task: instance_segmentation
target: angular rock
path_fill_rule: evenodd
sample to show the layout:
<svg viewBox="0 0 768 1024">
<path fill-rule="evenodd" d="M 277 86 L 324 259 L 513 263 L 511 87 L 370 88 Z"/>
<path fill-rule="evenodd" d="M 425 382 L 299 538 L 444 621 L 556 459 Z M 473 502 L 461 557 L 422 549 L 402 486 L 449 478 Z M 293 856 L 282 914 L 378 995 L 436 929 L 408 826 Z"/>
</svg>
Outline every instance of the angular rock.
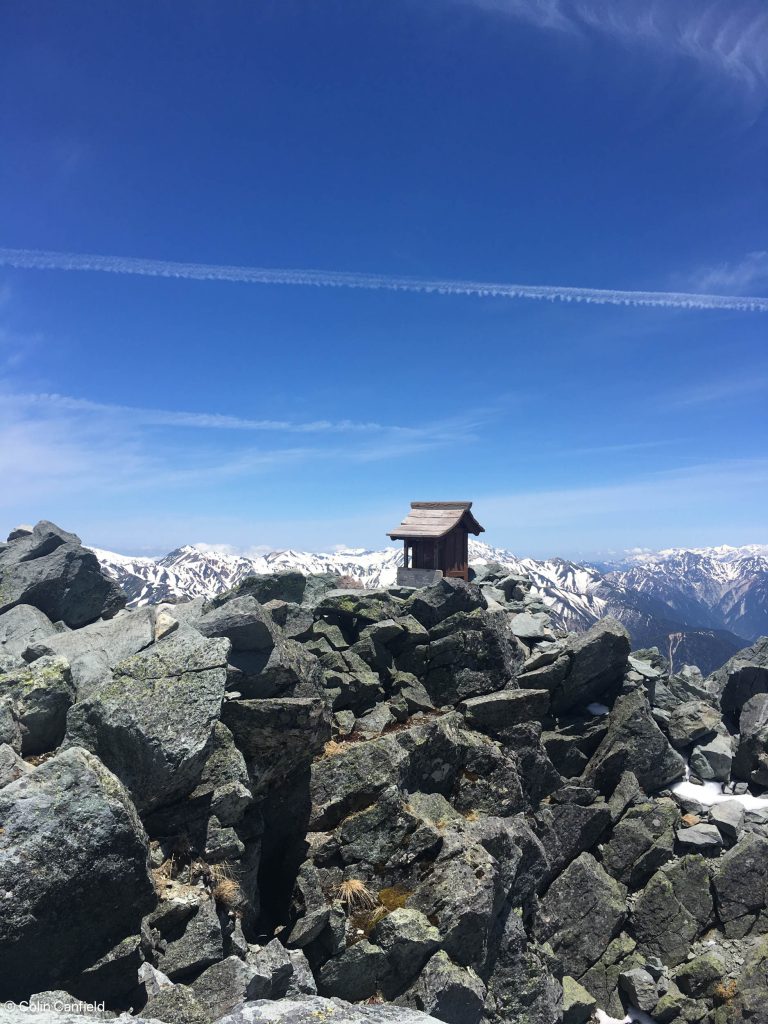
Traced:
<svg viewBox="0 0 768 1024">
<path fill-rule="evenodd" d="M 0 790 L 0 892 L 5 893 L 0 924 L 0 961 L 3 965 L 0 998 L 23 998 L 42 987 L 53 987 L 91 965 L 125 937 L 138 931 L 141 917 L 154 907 L 156 898 L 147 867 L 147 838 L 125 788 L 91 753 L 74 747 L 55 756 L 28 774 Z"/>
<path fill-rule="evenodd" d="M 619 698 L 610 714 L 608 731 L 584 771 L 584 777 L 605 794 L 612 792 L 624 771 L 631 771 L 647 794 L 656 792 L 684 775 L 686 765 L 681 756 L 673 749 L 653 718 L 645 694 L 640 690 L 635 690 Z"/>
<path fill-rule="evenodd" d="M 598 622 L 587 633 L 569 636 L 565 646 L 565 654 L 570 660 L 568 672 L 552 693 L 552 712 L 560 715 L 574 708 L 585 708 L 589 703 L 612 695 L 619 689 L 626 667 L 631 646 L 628 631 L 614 619 L 607 618 Z"/>
<path fill-rule="evenodd" d="M 59 631 L 45 614 L 32 605 L 19 604 L 0 615 L 0 654 L 6 654 L 18 658 L 29 645 L 41 641 Z"/>
<path fill-rule="evenodd" d="M 210 1024 L 210 1016 L 197 1000 L 190 988 L 182 984 L 176 984 L 168 988 L 163 988 L 147 1002 L 142 1011 L 142 1020 L 161 1021 L 165 1024 Z M 135 1018 L 139 1024 L 139 1019 Z"/>
<path fill-rule="evenodd" d="M 185 924 L 182 930 L 170 934 L 165 951 L 159 956 L 158 968 L 173 981 L 185 981 L 198 975 L 209 967 L 225 958 L 224 940 L 220 922 L 214 903 L 210 900 L 200 904 L 194 914 Z"/>
<path fill-rule="evenodd" d="M 648 971 L 641 968 L 632 968 L 619 975 L 619 986 L 626 994 L 631 1004 L 641 1011 L 648 1013 L 653 1009 L 658 1000 L 658 992 L 657 983 Z"/>
<path fill-rule="evenodd" d="M 741 938 L 749 932 L 766 904 L 768 881 L 768 839 L 752 834 L 747 834 L 730 850 L 718 860 L 714 871 L 713 882 L 719 918 L 723 924 L 725 933 L 730 938 Z"/>
<path fill-rule="evenodd" d="M 395 992 L 402 989 L 418 974 L 425 963 L 440 946 L 440 933 L 423 914 L 413 909 L 397 908 L 375 926 L 371 934 L 372 940 L 386 952 L 388 960 L 387 983 Z"/>
<path fill-rule="evenodd" d="M 739 741 L 732 767 L 733 777 L 747 781 L 753 782 L 761 786 L 768 786 L 768 694 L 758 694 L 746 701 L 742 709 L 739 721 Z"/>
<path fill-rule="evenodd" d="M 428 629 L 459 612 L 469 613 L 477 609 L 485 608 L 486 602 L 479 587 L 459 579 L 445 578 L 432 585 L 416 590 L 406 604 L 404 611 Z"/>
<path fill-rule="evenodd" d="M 77 628 L 102 617 L 110 617 L 126 604 L 125 596 L 117 585 L 103 576 L 96 556 L 81 545 L 79 538 L 46 521 L 40 521 L 31 533 L 20 536 L 0 550 L 0 613 L 17 605 L 31 605 L 43 612 L 52 622 L 62 621 L 71 628 Z"/>
<path fill-rule="evenodd" d="M 117 665 L 113 681 L 99 688 L 91 697 L 72 706 L 67 719 L 67 745 L 79 744 L 96 753 L 129 789 L 138 808 L 144 812 L 166 805 L 190 792 L 197 783 L 212 745 L 213 726 L 220 713 L 226 680 L 226 658 L 230 642 L 224 639 L 207 639 L 185 626 L 145 651 Z"/>
<path fill-rule="evenodd" d="M 682 962 L 689 953 L 692 943 L 705 929 L 712 917 L 713 903 L 710 888 L 710 875 L 707 863 L 701 856 L 691 855 L 666 865 L 653 876 L 640 895 L 633 912 L 633 924 L 639 950 L 646 955 L 658 956 L 665 965 L 674 966 Z"/>
<path fill-rule="evenodd" d="M 245 596 L 232 599 L 206 612 L 195 626 L 206 637 L 225 637 L 229 639 L 233 651 L 254 651 L 271 650 L 274 645 L 275 626 L 271 618 L 253 596 Z"/>
<path fill-rule="evenodd" d="M 0 788 L 6 786 L 20 778 L 31 770 L 31 766 L 21 759 L 12 747 L 7 742 L 0 745 Z"/>
<path fill-rule="evenodd" d="M 692 700 L 678 705 L 671 713 L 668 724 L 668 734 L 675 747 L 684 748 L 716 731 L 721 724 L 720 714 L 714 708 L 700 700 Z"/>
<path fill-rule="evenodd" d="M 567 974 L 563 979 L 563 989 L 562 1020 L 563 1024 L 584 1024 L 591 1019 L 594 1012 L 597 1007 L 597 1001 L 581 984 Z"/>
<path fill-rule="evenodd" d="M 551 621 L 548 615 L 541 613 L 522 612 L 511 617 L 510 626 L 514 634 L 524 640 L 529 641 L 553 640 L 555 636 L 552 632 Z"/>
<path fill-rule="evenodd" d="M 431 698 L 437 706 L 456 704 L 467 698 L 502 690 L 513 684 L 522 662 L 522 652 L 503 618 L 496 617 L 486 612 L 477 611 L 470 615 L 457 614 L 444 621 L 430 633 L 431 639 L 428 650 L 428 663 L 422 680 Z"/>
<path fill-rule="evenodd" d="M 699 823 L 690 827 L 678 829 L 676 833 L 677 843 L 687 851 L 685 852 L 719 849 L 722 845 L 723 841 L 719 830 L 713 825 Z"/>
<path fill-rule="evenodd" d="M 379 987 L 387 966 L 387 957 L 381 948 L 362 938 L 338 955 L 327 961 L 320 970 L 317 978 L 319 993 L 327 995 L 335 995 L 345 1000 L 354 1001 L 362 1000 L 373 996 Z"/>
<path fill-rule="evenodd" d="M 549 695 L 545 690 L 529 689 L 510 689 L 462 701 L 459 707 L 470 727 L 494 735 L 503 735 L 504 731 L 510 727 L 528 721 L 540 721 L 546 714 L 549 707 Z"/>
<path fill-rule="evenodd" d="M 313 755 L 319 752 L 332 735 L 325 703 L 319 698 L 275 698 L 260 700 L 227 700 L 222 711 L 222 721 L 232 733 L 237 746 L 243 753 L 251 768 L 254 795 L 264 795 L 270 787 L 303 765 L 308 765 Z"/>
<path fill-rule="evenodd" d="M 725 969 L 725 964 L 721 956 L 714 952 L 708 952 L 695 957 L 681 966 L 675 973 L 675 981 L 681 991 L 687 995 L 695 998 L 712 995 L 718 982 L 722 980 Z"/>
<path fill-rule="evenodd" d="M 486 989 L 478 975 L 470 968 L 462 967 L 454 963 L 444 951 L 440 949 L 429 961 L 415 984 L 398 1001 L 426 1012 L 449 1024 L 478 1024 L 482 1016 Z"/>
<path fill-rule="evenodd" d="M 316 1024 L 320 1021 L 331 1019 L 336 1024 L 440 1024 L 436 1018 L 406 1007 L 372 1004 L 351 1005 L 339 999 L 332 999 L 315 996 L 295 996 L 274 1001 L 262 1000 L 245 1004 L 219 1020 L 216 1024 Z"/>
<path fill-rule="evenodd" d="M 238 956 L 230 956 L 211 965 L 191 983 L 190 987 L 195 998 L 212 1020 L 216 1020 L 232 1010 L 241 1002 L 271 997 L 271 972 L 260 972 L 253 964 L 244 962 Z"/>
<path fill-rule="evenodd" d="M 68 711 L 76 697 L 68 662 L 61 658 L 45 657 L 28 667 L 20 667 L 0 676 L 0 696 L 10 698 L 14 705 L 14 713 L 19 722 L 21 737 L 21 753 L 25 756 L 41 754 L 56 749 L 64 739 Z"/>
<path fill-rule="evenodd" d="M 735 843 L 740 837 L 744 828 L 745 814 L 744 804 L 736 800 L 727 800 L 713 805 L 710 809 L 709 816 L 710 820 L 718 829 L 725 840 Z"/>
<path fill-rule="evenodd" d="M 724 782 L 730 780 L 733 758 L 733 744 L 731 738 L 723 735 L 717 735 L 706 743 L 695 746 L 690 757 L 690 762 L 693 772 L 702 780 L 714 780 Z"/>
<path fill-rule="evenodd" d="M 602 855 L 603 866 L 614 877 L 633 890 L 643 887 L 655 871 L 672 858 L 674 851 L 674 827 L 680 818 L 675 802 L 667 797 L 630 807 L 615 827 L 612 835 L 603 848 Z"/>
<path fill-rule="evenodd" d="M 548 941 L 562 961 L 565 972 L 578 979 L 599 959 L 611 940 L 620 930 L 626 916 L 625 902 L 627 889 L 607 874 L 589 853 L 583 853 L 565 869 L 552 884 L 541 902 L 534 930 L 535 937 L 540 941 Z"/>
<path fill-rule="evenodd" d="M 134 611 L 121 611 L 110 619 L 98 621 L 78 629 L 52 634 L 27 646 L 24 651 L 24 659 L 30 663 L 46 655 L 62 657 L 72 664 L 86 655 L 101 656 L 100 660 L 110 668 L 148 647 L 154 640 L 154 609 L 142 608 Z"/>
<path fill-rule="evenodd" d="M 707 688 L 719 698 L 723 714 L 733 726 L 737 723 L 744 704 L 755 695 L 768 693 L 768 636 L 759 638 L 752 646 L 737 653 L 725 665 L 710 676 L 706 682 Z"/>
</svg>

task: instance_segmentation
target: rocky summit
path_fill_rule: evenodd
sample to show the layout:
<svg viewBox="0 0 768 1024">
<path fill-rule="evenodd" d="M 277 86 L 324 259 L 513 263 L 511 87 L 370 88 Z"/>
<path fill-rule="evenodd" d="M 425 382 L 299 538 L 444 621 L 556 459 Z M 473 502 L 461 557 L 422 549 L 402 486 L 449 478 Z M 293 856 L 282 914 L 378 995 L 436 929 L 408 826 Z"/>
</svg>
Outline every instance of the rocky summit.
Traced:
<svg viewBox="0 0 768 1024">
<path fill-rule="evenodd" d="M 633 650 L 625 626 L 607 617 L 578 635 L 557 627 L 529 578 L 493 561 L 477 566 L 473 583 L 446 579 L 425 588 L 338 589 L 338 576 L 290 572 L 244 576 L 231 591 L 213 597 L 127 609 L 124 595 L 74 535 L 44 522 L 14 532 L 0 551 L 0 1003 L 0 1024 L 36 1020 L 62 1024 L 113 1018 L 183 1024 L 308 1024 L 335 1019 L 343 1024 L 574 1024 L 641 1012 L 660 1024 L 768 1024 L 768 638 L 759 639 L 709 677 L 688 665 L 673 672 L 657 649 Z"/>
</svg>

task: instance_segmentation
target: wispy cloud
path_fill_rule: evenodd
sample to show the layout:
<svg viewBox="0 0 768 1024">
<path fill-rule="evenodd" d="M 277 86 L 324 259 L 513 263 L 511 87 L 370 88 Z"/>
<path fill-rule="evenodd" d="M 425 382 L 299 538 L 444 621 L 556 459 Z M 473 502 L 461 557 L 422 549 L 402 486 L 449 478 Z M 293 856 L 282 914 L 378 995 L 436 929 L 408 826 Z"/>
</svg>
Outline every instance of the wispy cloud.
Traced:
<svg viewBox="0 0 768 1024">
<path fill-rule="evenodd" d="M 0 507 L 15 507 L 21 497 L 41 502 L 64 493 L 90 493 L 99 495 L 173 489 L 194 492 L 213 483 L 253 479 L 265 473 L 319 463 L 339 467 L 379 461 L 401 459 L 449 445 L 471 445 L 484 421 L 484 414 L 470 411 L 443 420 L 406 426 L 344 421 L 290 422 L 135 408 L 58 395 L 16 393 L 0 387 Z M 266 430 L 271 444 L 253 444 L 248 434 Z M 205 431 L 192 445 L 183 435 L 192 427 Z M 239 434 L 237 441 L 221 434 L 226 428 Z"/>
<path fill-rule="evenodd" d="M 752 94 L 765 92 L 768 81 L 768 11 L 761 0 L 619 0 L 459 0 L 481 9 L 524 21 L 543 29 L 585 38 L 592 34 L 606 36 L 634 49 L 643 47 L 665 57 L 690 60 L 702 69 L 733 81 Z"/>
<path fill-rule="evenodd" d="M 304 422 L 280 420 L 246 418 L 216 413 L 156 409 L 96 402 L 85 399 L 53 393 L 16 393 L 11 396 L 16 403 L 22 403 L 30 407 L 56 409 L 69 412 L 122 418 L 128 415 L 134 425 L 157 426 L 219 430 L 313 434 L 336 433 L 359 433 L 366 434 L 387 432 L 407 434 L 417 432 L 416 428 L 370 422 L 317 420 Z"/>
<path fill-rule="evenodd" d="M 730 292 L 745 293 L 753 289 L 762 290 L 768 286 L 768 250 L 750 252 L 742 260 L 734 262 L 725 262 L 715 265 L 701 268 L 693 274 L 689 285 L 697 290 L 707 291 L 720 289 Z"/>
<path fill-rule="evenodd" d="M 588 555 L 611 547 L 626 548 L 631 541 L 656 549 L 678 545 L 691 546 L 724 543 L 750 543 L 765 536 L 763 508 L 768 497 L 768 459 L 757 458 L 691 464 L 654 472 L 626 476 L 623 480 L 603 484 L 523 491 L 516 493 L 476 495 L 476 507 L 490 538 L 526 554 L 555 554 L 558 550 L 570 557 Z M 575 537 L 583 547 L 578 553 L 573 549 Z"/>
<path fill-rule="evenodd" d="M 754 370 L 752 372 L 733 377 L 720 378 L 691 385 L 671 394 L 660 396 L 660 404 L 668 408 L 676 409 L 742 400 L 747 397 L 763 394 L 768 395 L 768 375 Z"/>
<path fill-rule="evenodd" d="M 145 259 L 3 248 L 0 252 L 0 264 L 23 269 L 68 271 L 90 271 L 120 274 L 267 285 L 308 286 L 397 291 L 576 303 L 675 308 L 768 312 L 768 297 L 579 287 L 567 285 L 498 283 L 466 280 L 437 280 L 344 272 L 198 264 Z"/>
</svg>

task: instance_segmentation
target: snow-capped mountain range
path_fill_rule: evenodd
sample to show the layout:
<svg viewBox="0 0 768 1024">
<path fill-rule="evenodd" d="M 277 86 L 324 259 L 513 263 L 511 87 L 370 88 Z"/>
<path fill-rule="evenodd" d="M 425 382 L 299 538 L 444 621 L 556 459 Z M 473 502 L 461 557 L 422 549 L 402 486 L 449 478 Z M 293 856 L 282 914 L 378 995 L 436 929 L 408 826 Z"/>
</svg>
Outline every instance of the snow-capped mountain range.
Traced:
<svg viewBox="0 0 768 1024">
<path fill-rule="evenodd" d="M 540 560 L 517 557 L 509 550 L 470 540 L 470 561 L 475 564 L 496 561 L 533 581 L 533 591 L 550 609 L 555 622 L 567 629 L 582 631 L 607 614 L 618 618 L 630 629 L 635 647 L 657 646 L 666 651 L 670 634 L 682 634 L 675 661 L 690 661 L 707 672 L 723 663 L 731 654 L 768 631 L 768 545 L 633 552 L 613 563 L 581 564 L 559 558 Z M 251 557 L 213 550 L 203 545 L 185 545 L 160 558 L 125 556 L 94 548 L 105 573 L 118 582 L 127 593 L 130 604 L 136 606 L 160 601 L 210 597 L 237 584 L 244 576 L 294 569 L 306 574 L 329 573 L 352 578 L 369 588 L 393 585 L 402 556 L 401 548 L 389 547 L 381 550 L 345 549 L 326 554 L 283 549 Z"/>
</svg>

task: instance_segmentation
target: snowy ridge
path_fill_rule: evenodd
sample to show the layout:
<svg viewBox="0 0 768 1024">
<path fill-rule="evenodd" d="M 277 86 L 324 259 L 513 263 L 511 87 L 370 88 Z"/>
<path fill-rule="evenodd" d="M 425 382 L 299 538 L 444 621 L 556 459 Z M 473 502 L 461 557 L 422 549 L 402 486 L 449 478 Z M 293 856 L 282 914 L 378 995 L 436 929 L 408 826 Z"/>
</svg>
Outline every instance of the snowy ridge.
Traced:
<svg viewBox="0 0 768 1024">
<path fill-rule="evenodd" d="M 508 550 L 470 539 L 470 563 L 498 562 L 532 582 L 532 592 L 548 606 L 557 625 L 581 632 L 606 615 L 617 617 L 630 630 L 635 647 L 656 646 L 666 650 L 670 633 L 685 633 L 681 656 L 708 671 L 725 661 L 732 653 L 768 631 L 768 545 L 724 546 L 708 549 L 670 549 L 658 552 L 632 552 L 624 560 L 600 567 L 557 558 L 543 560 L 520 558 Z M 399 546 L 373 550 L 355 548 L 323 553 L 289 549 L 253 555 L 234 554 L 204 545 L 185 545 L 160 558 L 131 557 L 93 548 L 106 574 L 122 585 L 132 606 L 198 597 L 210 598 L 232 587 L 248 575 L 297 570 L 305 574 L 331 573 L 340 577 L 350 577 L 368 588 L 393 586 L 403 554 Z"/>
</svg>

